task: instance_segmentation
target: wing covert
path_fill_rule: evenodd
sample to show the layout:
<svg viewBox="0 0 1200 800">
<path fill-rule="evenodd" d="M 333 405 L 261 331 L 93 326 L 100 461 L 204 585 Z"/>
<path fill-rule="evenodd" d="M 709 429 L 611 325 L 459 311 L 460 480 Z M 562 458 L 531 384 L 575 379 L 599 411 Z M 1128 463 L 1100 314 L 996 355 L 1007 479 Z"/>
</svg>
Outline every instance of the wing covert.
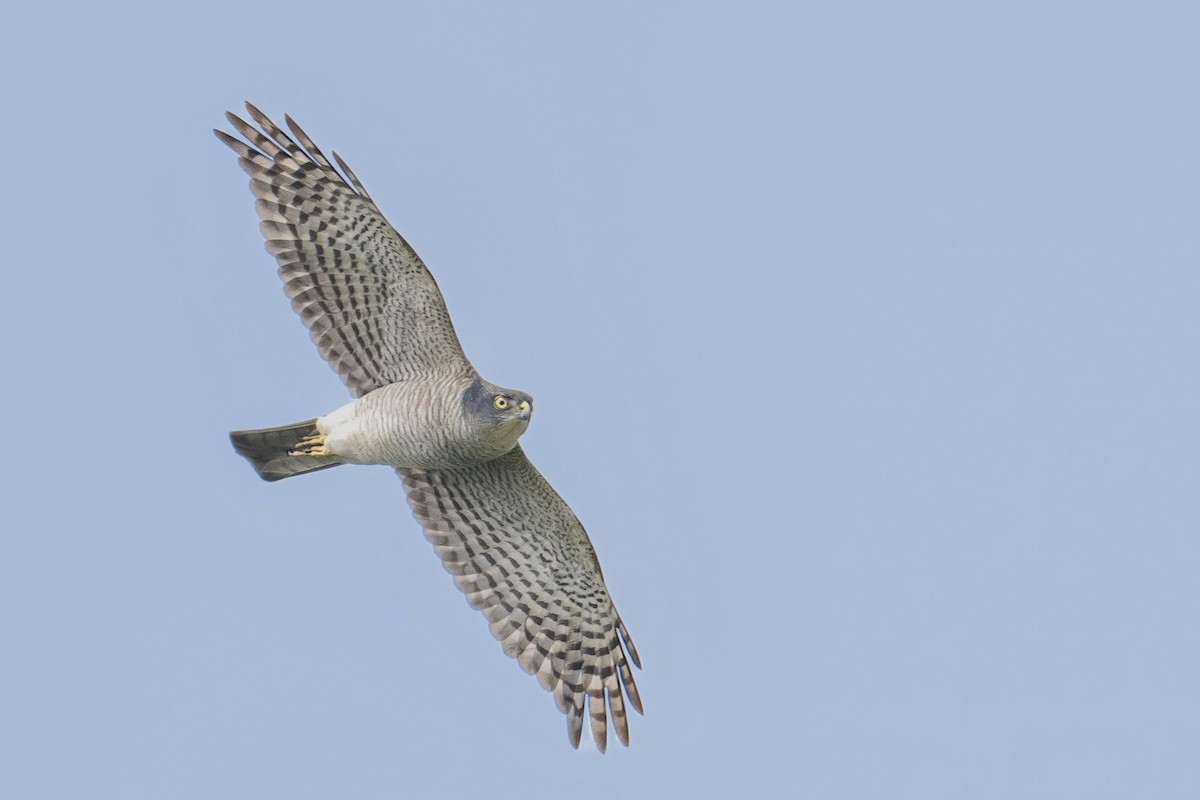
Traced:
<svg viewBox="0 0 1200 800">
<path fill-rule="evenodd" d="M 569 739 L 578 748 L 587 700 L 593 740 L 601 751 L 605 751 L 609 715 L 620 741 L 628 746 L 627 702 L 641 714 L 642 706 L 629 662 L 641 667 L 636 650 L 610 598 L 592 544 L 577 517 L 517 447 L 497 460 L 464 469 L 426 472 L 400 470 L 413 513 L 469 603 L 484 614 L 503 649 L 552 693 L 559 709 L 567 715 Z"/>
<path fill-rule="evenodd" d="M 356 396 L 422 372 L 471 369 L 456 335 L 439 288 L 420 258 L 383 216 L 353 173 L 335 153 L 345 178 L 290 117 L 285 117 L 291 137 L 248 102 L 246 109 L 259 128 L 230 113 L 226 117 L 245 142 L 222 131 L 213 132 L 239 156 L 239 163 L 248 174 L 268 251 L 275 255 L 286 292 L 321 353 Z"/>
</svg>

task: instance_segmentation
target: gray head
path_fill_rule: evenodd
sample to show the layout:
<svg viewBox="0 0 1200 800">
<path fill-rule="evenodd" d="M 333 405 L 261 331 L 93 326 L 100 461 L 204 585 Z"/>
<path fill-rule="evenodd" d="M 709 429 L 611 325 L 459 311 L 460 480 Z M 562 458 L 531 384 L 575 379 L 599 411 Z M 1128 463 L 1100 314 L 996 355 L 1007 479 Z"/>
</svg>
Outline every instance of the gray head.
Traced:
<svg viewBox="0 0 1200 800">
<path fill-rule="evenodd" d="M 462 394 L 462 405 L 465 418 L 474 433 L 507 452 L 528 427 L 533 408 L 533 400 L 531 396 L 521 391 L 503 388 L 477 377 Z"/>
</svg>

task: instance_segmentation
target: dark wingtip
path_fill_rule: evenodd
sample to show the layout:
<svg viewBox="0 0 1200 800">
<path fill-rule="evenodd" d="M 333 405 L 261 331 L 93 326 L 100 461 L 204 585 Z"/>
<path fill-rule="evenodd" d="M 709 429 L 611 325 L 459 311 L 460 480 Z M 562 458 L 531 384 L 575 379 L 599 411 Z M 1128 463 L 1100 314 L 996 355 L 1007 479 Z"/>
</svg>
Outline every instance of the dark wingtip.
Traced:
<svg viewBox="0 0 1200 800">
<path fill-rule="evenodd" d="M 249 152 L 247 145 L 240 140 L 225 131 L 213 128 L 213 133 L 223 143 L 232 149 L 240 155 L 244 152 Z"/>
</svg>

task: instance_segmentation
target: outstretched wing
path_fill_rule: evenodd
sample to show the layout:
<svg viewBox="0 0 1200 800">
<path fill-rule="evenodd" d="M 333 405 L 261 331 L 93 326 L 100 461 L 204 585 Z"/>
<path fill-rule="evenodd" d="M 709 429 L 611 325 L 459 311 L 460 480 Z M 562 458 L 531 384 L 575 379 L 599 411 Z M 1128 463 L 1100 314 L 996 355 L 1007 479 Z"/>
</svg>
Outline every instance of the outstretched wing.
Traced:
<svg viewBox="0 0 1200 800">
<path fill-rule="evenodd" d="M 609 596 L 591 541 L 573 512 L 517 447 L 501 458 L 465 469 L 425 472 L 400 470 L 413 513 L 470 604 L 483 612 L 502 648 L 553 693 L 558 708 L 566 714 L 571 744 L 579 746 L 586 698 L 590 708 L 592 738 L 601 751 L 605 751 L 609 713 L 620 741 L 628 746 L 628 724 L 625 701 L 641 714 L 642 707 L 629 662 L 641 667 L 636 650 Z"/>
<path fill-rule="evenodd" d="M 471 369 L 456 336 L 438 285 L 415 252 L 385 219 L 351 170 L 333 153 L 345 179 L 290 117 L 285 117 L 291 137 L 248 102 L 245 108 L 261 130 L 231 113 L 226 118 L 249 144 L 219 130 L 213 132 L 239 156 L 239 164 L 248 173 L 268 251 L 276 257 L 287 294 L 324 357 L 356 396 L 421 372 Z"/>
</svg>

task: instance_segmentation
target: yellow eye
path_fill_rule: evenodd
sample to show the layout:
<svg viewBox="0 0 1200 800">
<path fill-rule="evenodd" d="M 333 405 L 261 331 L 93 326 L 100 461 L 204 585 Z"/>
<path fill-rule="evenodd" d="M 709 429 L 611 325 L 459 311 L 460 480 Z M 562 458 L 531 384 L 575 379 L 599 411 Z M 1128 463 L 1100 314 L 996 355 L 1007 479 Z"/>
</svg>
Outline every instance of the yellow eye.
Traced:
<svg viewBox="0 0 1200 800">
<path fill-rule="evenodd" d="M 508 407 L 509 403 L 508 399 L 502 395 L 497 395 L 494 399 L 494 404 L 495 408 L 503 410 Z"/>
<path fill-rule="evenodd" d="M 519 405 L 519 409 L 523 411 L 528 411 L 530 408 L 530 403 L 527 401 L 522 401 Z"/>
</svg>

